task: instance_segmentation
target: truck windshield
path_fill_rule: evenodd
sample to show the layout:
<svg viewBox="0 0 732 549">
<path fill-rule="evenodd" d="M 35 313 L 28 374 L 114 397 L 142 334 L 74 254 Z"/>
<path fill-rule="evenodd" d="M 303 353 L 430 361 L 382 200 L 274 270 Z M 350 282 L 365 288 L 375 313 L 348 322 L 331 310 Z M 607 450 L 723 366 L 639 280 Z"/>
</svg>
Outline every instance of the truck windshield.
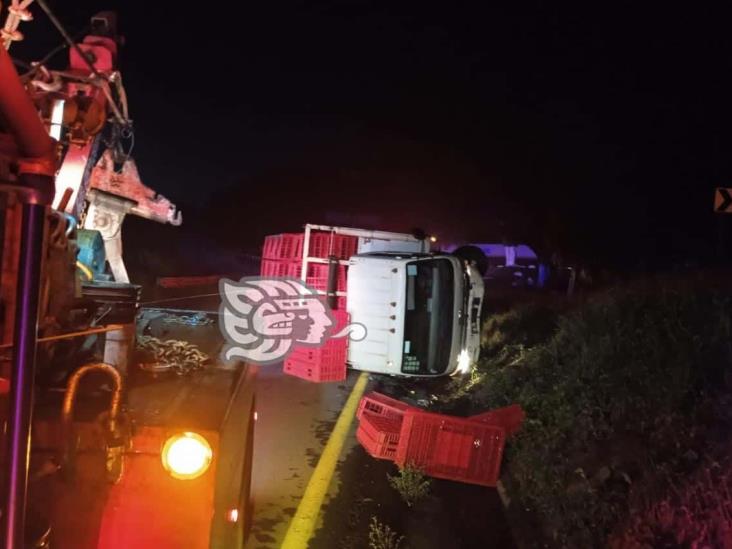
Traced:
<svg viewBox="0 0 732 549">
<path fill-rule="evenodd" d="M 426 375 L 443 373 L 449 366 L 453 329 L 454 289 L 454 273 L 452 263 L 446 258 L 411 262 L 407 264 L 406 301 L 402 373 Z"/>
</svg>

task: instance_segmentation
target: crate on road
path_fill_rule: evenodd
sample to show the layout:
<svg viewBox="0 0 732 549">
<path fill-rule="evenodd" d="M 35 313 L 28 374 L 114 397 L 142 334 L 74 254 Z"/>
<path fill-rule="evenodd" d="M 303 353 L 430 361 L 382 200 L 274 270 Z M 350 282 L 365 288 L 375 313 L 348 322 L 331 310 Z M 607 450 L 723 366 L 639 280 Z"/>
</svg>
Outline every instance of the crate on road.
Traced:
<svg viewBox="0 0 732 549">
<path fill-rule="evenodd" d="M 363 414 L 367 412 L 372 414 L 401 419 L 405 411 L 412 407 L 400 401 L 377 392 L 373 391 L 363 396 L 360 401 L 356 416 L 360 420 Z"/>
<path fill-rule="evenodd" d="M 511 436 L 517 432 L 521 427 L 525 418 L 525 414 L 521 406 L 516 404 L 515 404 L 475 415 L 469 417 L 469 419 L 491 425 L 495 425 L 503 427 L 507 436 Z"/>
<path fill-rule="evenodd" d="M 400 467 L 410 464 L 420 469 L 428 476 L 468 483 L 494 487 L 499 477 L 501 463 L 505 442 L 505 430 L 500 426 L 490 425 L 479 421 L 426 412 L 411 408 L 404 412 L 399 443 L 395 460 Z"/>
<path fill-rule="evenodd" d="M 402 422 L 400 418 L 389 417 L 373 414 L 366 412 L 361 416 L 359 425 L 356 434 L 357 438 L 366 451 L 375 458 L 394 460 L 398 447 Z"/>
</svg>

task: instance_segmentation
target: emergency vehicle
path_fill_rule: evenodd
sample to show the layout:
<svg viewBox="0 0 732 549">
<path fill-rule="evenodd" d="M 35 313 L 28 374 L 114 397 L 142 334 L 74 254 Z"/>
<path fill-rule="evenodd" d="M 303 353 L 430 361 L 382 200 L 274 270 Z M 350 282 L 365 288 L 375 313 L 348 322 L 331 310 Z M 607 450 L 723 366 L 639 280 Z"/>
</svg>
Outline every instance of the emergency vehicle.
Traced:
<svg viewBox="0 0 732 549">
<path fill-rule="evenodd" d="M 217 355 L 223 343 L 214 312 L 140 308 L 140 287 L 130 282 L 122 259 L 121 228 L 126 215 L 137 215 L 160 223 L 180 224 L 181 218 L 174 205 L 142 183 L 130 151 L 133 132 L 117 58 L 120 45 L 114 13 L 102 13 L 91 19 L 91 33 L 78 43 L 71 40 L 43 1 L 38 2 L 69 43 L 68 65 L 60 71 L 34 63 L 20 77 L 7 50 L 21 36 L 18 25 L 33 18 L 27 8 L 32 0 L 14 0 L 9 4 L 0 49 L 0 246 L 0 418 L 2 422 L 2 541 L 4 548 L 43 547 L 87 549 L 243 547 L 252 512 L 249 496 L 255 411 L 254 369 L 242 363 L 224 364 Z"/>
</svg>

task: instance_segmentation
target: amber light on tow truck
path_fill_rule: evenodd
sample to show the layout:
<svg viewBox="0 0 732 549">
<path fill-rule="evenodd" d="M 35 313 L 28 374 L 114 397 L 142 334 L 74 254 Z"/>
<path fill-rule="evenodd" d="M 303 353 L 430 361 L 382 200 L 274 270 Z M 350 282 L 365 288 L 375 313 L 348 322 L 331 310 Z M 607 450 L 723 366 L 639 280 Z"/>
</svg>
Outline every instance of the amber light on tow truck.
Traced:
<svg viewBox="0 0 732 549">
<path fill-rule="evenodd" d="M 161 458 L 163 466 L 175 479 L 194 479 L 204 474 L 209 467 L 213 456 L 211 446 L 205 438 L 195 432 L 184 432 L 169 437 L 163 447 Z"/>
</svg>

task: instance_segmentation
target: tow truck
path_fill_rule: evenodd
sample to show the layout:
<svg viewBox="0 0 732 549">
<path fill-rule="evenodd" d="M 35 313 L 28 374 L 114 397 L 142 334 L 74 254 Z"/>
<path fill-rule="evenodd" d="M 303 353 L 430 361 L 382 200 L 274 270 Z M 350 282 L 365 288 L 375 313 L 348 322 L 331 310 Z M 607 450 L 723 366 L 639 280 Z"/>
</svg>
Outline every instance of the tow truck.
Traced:
<svg viewBox="0 0 732 549">
<path fill-rule="evenodd" d="M 255 412 L 254 369 L 241 362 L 221 362 L 218 353 L 222 345 L 215 312 L 142 308 L 140 304 L 141 287 L 131 283 L 122 257 L 121 232 L 124 216 L 136 215 L 177 226 L 183 220 L 173 204 L 143 184 L 129 149 L 133 131 L 117 58 L 120 45 L 115 14 L 102 12 L 91 19 L 91 32 L 80 42 L 72 41 L 43 0 L 36 0 L 69 43 L 68 65 L 60 71 L 35 63 L 20 77 L 7 50 L 20 38 L 19 24 L 32 19 L 29 0 L 11 0 L 0 36 L 0 251 L 0 409 L 3 483 L 0 504 L 3 548 L 50 547 L 82 549 L 243 547 L 253 511 L 249 497 Z"/>
</svg>

